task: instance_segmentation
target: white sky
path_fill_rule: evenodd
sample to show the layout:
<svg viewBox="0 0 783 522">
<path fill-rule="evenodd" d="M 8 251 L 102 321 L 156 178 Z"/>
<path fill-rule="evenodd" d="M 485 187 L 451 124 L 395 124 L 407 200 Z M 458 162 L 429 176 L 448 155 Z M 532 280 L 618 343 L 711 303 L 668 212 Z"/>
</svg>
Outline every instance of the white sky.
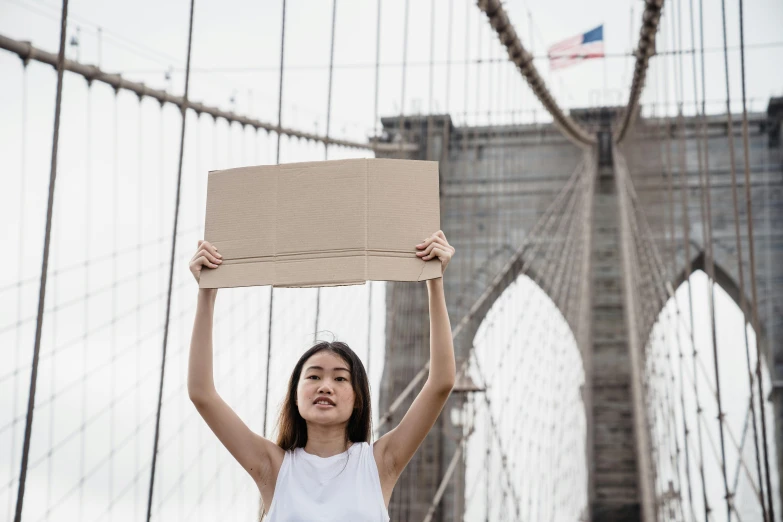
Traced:
<svg viewBox="0 0 783 522">
<path fill-rule="evenodd" d="M 44 336 L 32 457 L 42 463 L 31 472 L 26 507 L 34 521 L 70 490 L 84 450 L 87 471 L 127 436 L 131 442 L 115 461 L 116 469 L 101 468 L 85 483 L 89 520 L 100 517 L 110 488 L 115 497 L 137 470 L 140 474 L 112 513 L 133 514 L 144 506 L 148 476 L 144 455 L 153 437 L 147 413 L 154 405 L 165 286 L 178 145 L 179 113 L 146 100 L 140 107 L 135 97 L 96 84 L 89 94 L 82 79 L 66 74 L 53 244 L 47 306 L 59 309 L 49 314 Z M 167 499 L 157 511 L 169 521 L 193 512 L 205 518 L 230 508 L 252 514 L 255 500 L 247 481 L 197 419 L 183 391 L 194 288 L 184 267 L 202 227 L 207 170 L 274 161 L 275 138 L 189 116 L 178 268 L 171 334 L 163 440 L 175 441 L 161 451 L 158 502 Z M 24 79 L 19 58 L 0 51 L 0 173 L 6 183 L 0 197 L 0 240 L 11 249 L 0 279 L 0 343 L 5 363 L 0 371 L 1 429 L 24 410 L 36 302 L 50 157 L 55 75 L 50 67 L 31 63 Z M 449 111 L 458 123 L 545 120 L 544 116 L 514 69 L 507 64 L 463 66 L 467 47 L 469 60 L 504 57 L 482 13 L 472 0 L 453 1 L 452 52 L 446 48 L 450 1 L 435 0 L 434 71 L 430 105 L 430 2 L 410 2 L 405 112 Z M 281 18 L 280 2 L 196 2 L 191 99 L 276 122 Z M 71 0 L 69 39 L 79 31 L 80 46 L 68 48 L 68 56 L 177 93 L 182 92 L 189 2 Z M 283 125 L 324 133 L 326 116 L 331 2 L 310 0 L 288 1 Z M 374 127 L 376 2 L 340 0 L 338 9 L 331 127 L 333 136 L 364 140 Z M 260 429 L 261 383 L 254 379 L 263 367 L 266 326 L 252 319 L 266 316 L 267 288 L 220 294 L 215 346 L 244 346 L 247 352 L 216 348 L 216 376 L 221 374 L 226 397 L 255 429 Z M 643 2 L 557 0 L 545 4 L 510 1 L 506 6 L 524 43 L 539 56 L 548 45 L 603 23 L 607 53 L 627 53 L 637 40 Z M 783 95 L 782 3 L 772 0 L 746 1 L 747 79 L 751 110 L 765 110 L 769 95 Z M 551 75 L 543 59 L 536 63 L 564 107 L 625 102 L 633 64 L 630 57 L 609 57 Z M 51 0 L 0 0 L 0 33 L 56 53 L 59 34 L 59 6 Z M 404 2 L 385 0 L 382 13 L 379 115 L 398 115 L 401 106 Z M 311 340 L 312 290 L 281 291 L 278 310 L 300 306 L 301 316 L 280 316 L 275 341 L 281 352 L 273 361 L 273 394 L 279 392 L 296 355 Z M 366 353 L 366 286 L 326 291 L 323 325 Z M 0 467 L 0 508 L 13 510 L 12 480 L 18 470 L 23 423 L 0 432 Z M 722 54 L 708 52 L 707 98 L 712 111 L 721 111 L 724 96 Z M 374 298 L 373 383 L 380 379 L 383 329 L 383 285 L 377 283 Z M 719 2 L 705 1 L 706 48 L 722 46 Z M 282 162 L 323 159 L 322 146 L 283 141 Z M 100 415 L 85 433 L 64 444 L 55 458 L 47 459 L 44 451 L 76 429 L 84 412 Z M 738 44 L 737 2 L 728 2 L 729 47 Z M 739 96 L 738 53 L 731 52 L 732 96 Z M 684 57 L 684 98 L 691 99 L 690 58 Z M 62 393 L 52 394 L 94 367 L 93 376 Z M 214 474 L 214 466 L 227 462 L 214 484 L 199 483 Z M 671 26 L 666 21 L 659 48 L 671 41 Z M 367 154 L 333 149 L 330 158 Z M 75 500 L 51 515 L 74 514 Z M 644 101 L 662 100 L 664 95 L 649 88 Z M 104 410 L 114 397 L 128 397 L 108 413 Z M 683 35 L 689 48 L 689 18 L 684 18 Z M 100 57 L 96 27 L 104 29 Z M 500 106 L 510 88 L 512 106 Z M 249 364 L 237 363 L 240 354 L 249 353 Z M 79 335 L 102 326 L 84 342 Z M 163 75 L 171 66 L 174 70 L 170 84 Z M 205 491 L 203 506 L 192 501 Z M 18 367 L 23 369 L 15 376 L 2 378 Z M 123 251 L 114 262 L 107 253 Z M 236 491 L 244 503 L 230 501 Z M 667 98 L 676 99 L 672 85 Z"/>
</svg>

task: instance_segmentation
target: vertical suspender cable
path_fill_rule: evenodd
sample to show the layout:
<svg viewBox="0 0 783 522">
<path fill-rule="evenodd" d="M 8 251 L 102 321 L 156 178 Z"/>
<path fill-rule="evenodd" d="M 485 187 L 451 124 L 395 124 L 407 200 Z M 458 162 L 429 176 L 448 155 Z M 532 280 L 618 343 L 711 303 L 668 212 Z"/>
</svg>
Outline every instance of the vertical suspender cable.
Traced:
<svg viewBox="0 0 783 522">
<path fill-rule="evenodd" d="M 271 357 L 272 339 L 272 327 L 274 296 L 274 286 L 270 287 L 270 295 L 268 319 L 268 339 L 265 384 L 264 407 L 262 431 L 262 436 L 267 437 L 267 423 L 269 399 L 269 384 Z M 284 62 L 286 15 L 286 0 L 283 0 L 280 63 L 279 87 L 278 108 L 278 130 L 282 125 L 282 106 L 283 84 Z M 279 164 L 280 160 L 280 149 L 281 133 L 278 131 L 277 142 L 276 163 Z"/>
<path fill-rule="evenodd" d="M 670 125 L 667 114 L 669 103 L 668 89 L 669 85 L 668 64 L 664 62 L 662 66 L 663 98 L 663 107 L 660 118 L 661 123 L 666 116 L 665 144 L 665 170 L 667 181 L 667 196 L 668 224 L 666 228 L 668 237 L 668 247 L 670 258 L 668 277 L 670 281 L 675 277 L 676 269 L 674 246 L 673 192 L 672 187 L 672 177 L 671 156 Z M 679 332 L 675 330 L 674 337 L 676 338 L 678 359 L 680 403 L 683 432 L 683 445 L 685 457 L 685 466 L 688 500 L 692 519 L 696 519 L 693 507 L 692 481 L 690 471 L 690 462 L 688 438 L 689 432 L 686 413 L 683 383 L 683 354 L 680 339 Z M 665 25 L 661 25 L 661 35 L 664 36 Z M 677 317 L 679 320 L 679 307 L 677 307 Z"/>
<path fill-rule="evenodd" d="M 190 11 L 185 83 L 181 113 L 182 120 L 181 129 L 174 222 L 172 237 L 172 243 L 165 319 L 159 387 L 152 459 L 146 518 L 147 522 L 151 520 L 152 501 L 158 449 L 163 388 L 164 381 L 168 334 L 170 321 L 171 303 L 178 228 L 179 209 L 181 197 L 181 185 L 185 140 L 185 136 L 188 96 L 192 44 L 194 9 L 195 0 L 191 0 Z"/>
<path fill-rule="evenodd" d="M 698 390 L 698 377 L 696 373 L 696 358 L 698 354 L 693 341 L 692 286 L 688 278 L 688 299 L 690 314 L 690 337 L 694 367 L 693 385 L 696 410 L 696 426 L 699 457 L 698 463 L 702 489 L 703 504 L 705 515 L 705 520 L 709 519 L 710 508 L 707 495 L 706 480 L 704 470 L 704 458 L 701 417 L 702 410 Z M 683 199 L 683 224 L 686 272 L 690 278 L 692 268 L 690 254 L 689 225 L 687 199 L 687 187 L 684 182 L 681 188 Z M 680 126 L 682 117 L 681 110 L 682 91 L 677 89 L 677 84 L 681 85 L 681 68 L 678 73 L 677 62 L 673 60 L 675 80 L 674 90 L 678 108 L 678 126 Z M 672 258 L 673 270 L 676 270 L 676 253 L 673 239 L 674 233 L 673 210 L 670 215 L 672 230 Z M 671 19 L 672 40 L 674 41 L 676 36 L 674 15 Z M 682 148 L 684 144 L 682 135 L 677 147 Z M 684 157 L 682 157 L 680 167 L 684 172 Z M 681 171 L 681 180 L 684 181 L 685 174 Z M 677 306 L 678 321 L 680 313 L 679 306 Z M 678 153 L 682 154 L 685 151 L 679 150 Z M 681 135 L 684 129 L 680 128 Z M 681 383 L 684 382 L 681 374 Z M 679 344 L 679 331 L 677 337 Z"/>
<path fill-rule="evenodd" d="M 334 52 L 337 5 L 337 0 L 333 0 L 332 27 L 330 56 L 328 86 L 327 112 L 326 127 L 324 146 L 324 160 L 328 160 L 329 137 L 331 113 L 332 87 Z M 314 336 L 313 340 L 316 341 L 318 336 L 321 296 L 321 287 L 318 287 L 316 294 L 316 308 L 315 317 Z"/>
<path fill-rule="evenodd" d="M 22 291 L 21 282 L 24 276 L 24 272 L 25 228 L 25 203 L 27 170 L 26 166 L 27 134 L 28 118 L 27 114 L 28 98 L 28 61 L 23 60 L 22 95 L 22 119 L 21 134 L 20 183 L 19 204 L 20 202 L 18 229 L 20 232 L 17 246 L 18 264 L 18 279 L 20 283 L 17 289 L 17 324 L 22 324 Z M 16 451 L 17 435 L 15 425 L 18 414 L 19 372 L 15 373 L 13 381 L 13 406 L 12 417 L 14 424 L 11 430 L 10 460 L 13 460 Z M 14 342 L 16 346 L 13 366 L 14 370 L 19 367 L 20 360 L 21 336 L 20 329 L 17 325 Z M 13 467 L 9 465 L 9 490 L 13 483 L 14 477 Z M 12 496 L 8 494 L 8 511 L 10 514 Z"/>
<path fill-rule="evenodd" d="M 401 98 L 400 103 L 399 132 L 400 141 L 399 146 L 400 153 L 402 153 L 404 141 L 403 137 L 405 125 L 405 96 L 406 84 L 407 62 L 408 33 L 409 17 L 409 0 L 405 0 L 404 23 L 403 53 L 402 66 Z"/>
<path fill-rule="evenodd" d="M 426 153 L 426 159 L 431 161 L 432 148 L 433 104 L 434 51 L 435 33 L 435 0 L 431 0 L 430 21 L 430 55 L 428 73 L 429 71 L 428 80 L 429 85 L 427 126 L 426 137 L 427 142 Z"/>
<path fill-rule="evenodd" d="M 711 337 L 715 378 L 716 382 L 719 430 L 721 445 L 721 463 L 727 511 L 727 520 L 731 521 L 732 505 L 732 494 L 729 488 L 726 465 L 724 434 L 724 413 L 722 407 L 722 398 L 720 382 L 718 350 L 717 346 L 714 291 L 714 266 L 712 256 L 711 196 L 708 190 L 703 189 L 704 179 L 710 175 L 705 171 L 708 160 L 706 137 L 705 133 L 704 152 L 697 132 L 697 152 L 700 186 L 703 190 L 701 201 L 704 242 L 704 247 L 707 254 L 706 266 L 709 278 L 709 289 L 708 300 L 709 304 Z M 691 27 L 691 46 L 694 50 L 692 57 L 694 97 L 694 104 L 698 105 L 696 66 L 694 17 L 693 8 L 693 0 L 689 0 Z M 704 121 L 704 114 L 698 115 L 698 107 L 696 110 L 699 123 Z M 695 328 L 692 323 L 691 328 Z"/>
<path fill-rule="evenodd" d="M 771 487 L 770 471 L 766 425 L 766 417 L 764 405 L 763 385 L 761 375 L 761 361 L 762 355 L 758 339 L 761 334 L 758 313 L 757 282 L 755 264 L 755 252 L 752 203 L 750 177 L 748 123 L 747 118 L 744 31 L 743 0 L 739 0 L 740 50 L 742 97 L 742 124 L 745 179 L 746 211 L 750 272 L 753 326 L 756 336 L 756 377 L 759 399 L 766 480 L 769 520 L 775 520 L 774 511 L 773 495 Z M 727 46 L 724 38 L 724 53 Z M 725 23 L 725 7 L 724 9 L 724 25 Z M 760 483 L 760 488 L 763 492 L 763 487 Z"/>
<path fill-rule="evenodd" d="M 378 123 L 378 107 L 380 54 L 381 4 L 381 0 L 378 0 L 377 9 L 376 36 L 375 85 L 374 109 L 373 122 L 373 137 L 374 149 L 377 144 L 378 134 L 377 121 Z M 373 286 L 372 281 L 368 281 L 368 315 L 367 338 L 367 366 L 366 371 L 369 379 L 371 375 L 371 355 L 372 315 L 372 304 L 373 300 L 372 296 Z"/>
<path fill-rule="evenodd" d="M 31 374 L 21 466 L 14 521 L 21 522 L 30 446 L 38 368 L 43 321 L 51 232 L 55 185 L 57 169 L 58 147 L 65 53 L 65 46 L 68 6 L 68 0 L 63 0 L 60 32 L 60 42 L 57 65 L 57 82 L 51 162 L 43 256 L 40 281 L 38 306 Z"/>
<path fill-rule="evenodd" d="M 699 1 L 699 8 L 701 39 L 700 46 L 702 91 L 701 110 L 701 138 L 704 143 L 703 147 L 704 157 L 706 189 L 706 211 L 707 215 L 705 233 L 709 234 L 709 241 L 705 243 L 706 257 L 705 262 L 710 280 L 710 306 L 712 315 L 713 343 L 715 342 L 714 274 L 714 262 L 712 236 L 711 185 L 709 175 L 709 161 L 706 116 L 706 101 L 704 53 L 703 2 Z M 749 385 L 750 399 L 749 412 L 751 416 L 755 454 L 763 519 L 768 520 L 760 458 L 760 451 L 758 445 L 758 431 L 756 418 L 752 371 L 749 353 L 749 342 L 747 328 L 743 328 Z M 694 53 L 694 75 L 696 74 Z M 763 399 L 760 395 L 760 403 L 763 404 Z M 692 33 L 696 31 L 692 28 Z"/>
</svg>

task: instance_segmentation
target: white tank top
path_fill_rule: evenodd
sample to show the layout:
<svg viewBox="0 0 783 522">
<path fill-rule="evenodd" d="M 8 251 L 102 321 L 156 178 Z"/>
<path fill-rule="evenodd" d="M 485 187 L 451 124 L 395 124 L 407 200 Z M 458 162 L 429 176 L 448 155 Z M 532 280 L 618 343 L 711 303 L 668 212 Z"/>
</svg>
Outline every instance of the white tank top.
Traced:
<svg viewBox="0 0 783 522">
<path fill-rule="evenodd" d="M 272 502 L 264 522 L 388 522 L 389 518 L 382 493 L 379 475 L 371 444 L 363 442 L 353 444 L 347 451 L 340 454 L 324 458 L 309 454 L 301 448 L 286 452 L 278 475 Z"/>
</svg>

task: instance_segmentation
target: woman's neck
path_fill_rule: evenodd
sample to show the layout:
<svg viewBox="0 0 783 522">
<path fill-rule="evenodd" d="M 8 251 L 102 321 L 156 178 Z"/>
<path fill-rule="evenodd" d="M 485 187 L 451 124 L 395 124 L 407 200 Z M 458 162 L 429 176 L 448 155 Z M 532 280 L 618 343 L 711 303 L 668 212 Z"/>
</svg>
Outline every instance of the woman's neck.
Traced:
<svg viewBox="0 0 783 522">
<path fill-rule="evenodd" d="M 347 440 L 346 425 L 328 426 L 321 426 L 307 423 L 307 443 L 304 448 L 307 453 L 325 458 L 339 454 L 347 450 L 351 443 Z"/>
</svg>

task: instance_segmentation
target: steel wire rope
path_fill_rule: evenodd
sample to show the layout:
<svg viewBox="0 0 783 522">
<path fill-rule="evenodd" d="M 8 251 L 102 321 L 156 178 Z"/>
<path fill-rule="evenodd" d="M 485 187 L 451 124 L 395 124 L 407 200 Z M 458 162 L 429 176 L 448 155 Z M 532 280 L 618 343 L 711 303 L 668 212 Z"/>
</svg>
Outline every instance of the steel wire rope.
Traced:
<svg viewBox="0 0 783 522">
<path fill-rule="evenodd" d="M 462 129 L 460 133 L 460 145 L 462 156 L 461 167 L 461 176 L 467 183 L 468 166 L 467 151 L 468 143 L 468 121 L 467 123 L 469 98 L 468 94 L 469 86 L 469 68 L 467 63 L 464 68 L 463 87 L 463 114 Z M 466 262 L 463 262 L 458 265 L 460 268 L 460 291 L 457 301 L 458 304 L 457 315 L 462 316 L 466 307 L 466 300 L 469 299 L 467 289 L 467 280 L 470 264 Z M 470 23 L 469 13 L 472 11 L 471 6 L 471 0 L 466 0 L 465 27 L 465 60 L 468 61 L 470 46 Z M 461 218 L 460 229 L 466 231 L 469 221 L 467 214 L 465 199 L 461 201 L 461 209 L 460 216 Z M 468 242 L 468 248 L 471 258 L 474 251 L 471 237 Z"/>
<path fill-rule="evenodd" d="M 144 222 L 143 215 L 144 199 L 142 195 L 142 188 L 145 169 L 143 167 L 144 152 L 143 141 L 143 102 L 139 99 L 137 126 L 137 164 L 136 187 L 136 211 L 137 231 L 136 244 L 141 245 L 144 232 Z M 136 344 L 140 345 L 142 326 L 142 318 L 140 306 L 142 299 L 142 292 L 141 275 L 136 279 L 136 302 L 137 306 L 135 311 L 136 321 Z M 133 479 L 134 520 L 139 518 L 138 507 L 138 476 Z M 136 350 L 135 376 L 138 383 L 139 378 L 142 364 L 142 350 Z M 141 420 L 141 405 L 140 394 L 135 395 L 135 420 L 137 427 Z M 136 436 L 134 447 L 134 462 L 141 462 L 140 438 Z M 139 247 L 136 251 L 136 265 L 142 267 L 143 261 L 142 251 Z"/>
<path fill-rule="evenodd" d="M 688 298 L 691 322 L 689 327 L 692 350 L 692 356 L 694 363 L 694 378 L 693 382 L 697 419 L 696 424 L 699 455 L 699 464 L 705 513 L 705 520 L 709 519 L 710 508 L 708 503 L 706 481 L 704 473 L 703 458 L 704 454 L 702 440 L 701 425 L 700 421 L 702 410 L 699 398 L 697 382 L 695 377 L 697 352 L 693 342 L 693 330 L 691 284 L 688 280 Z M 678 153 L 681 157 L 680 162 L 681 185 L 680 189 L 683 194 L 683 228 L 685 253 L 686 273 L 691 274 L 689 244 L 689 225 L 687 207 L 687 188 L 684 183 L 682 140 L 681 138 L 678 147 Z M 676 272 L 676 252 L 674 244 L 673 191 L 673 174 L 669 180 L 670 216 L 672 231 L 672 278 Z M 679 108 L 681 105 L 681 90 L 677 92 L 677 84 L 681 85 L 677 67 L 677 62 L 673 60 L 675 97 Z M 670 20 L 672 39 L 676 37 L 674 17 L 672 16 Z M 678 119 L 677 126 L 681 129 L 682 112 L 680 108 L 678 112 Z M 671 155 L 670 142 L 667 134 L 667 155 Z M 681 314 L 677 305 L 677 316 L 679 321 Z M 667 79 L 667 91 L 668 89 L 668 77 Z"/>
<path fill-rule="evenodd" d="M 710 328 L 712 348 L 717 362 L 717 347 L 714 290 L 714 267 L 712 255 L 713 242 L 711 208 L 711 191 L 709 177 L 709 166 L 708 145 L 706 135 L 704 106 L 700 114 L 698 104 L 698 87 L 696 65 L 696 54 L 692 53 L 692 68 L 695 111 L 699 120 L 699 134 L 696 139 L 699 176 L 699 183 L 701 195 L 700 200 L 703 240 L 707 273 L 709 278 L 708 291 L 708 299 L 710 318 Z M 689 5 L 691 28 L 691 47 L 695 49 L 695 34 L 693 4 L 693 0 L 689 0 Z M 702 48 L 703 46 L 703 24 L 701 28 Z M 728 480 L 724 485 L 728 496 Z M 702 71 L 702 82 L 704 79 L 704 71 Z M 701 90 L 704 92 L 704 85 Z"/>
<path fill-rule="evenodd" d="M 86 127 L 85 170 L 85 198 L 86 202 L 84 206 L 85 216 L 85 226 L 84 259 L 88 261 L 90 257 L 91 219 L 91 208 L 92 190 L 91 186 L 92 176 L 91 160 L 92 156 L 92 83 L 88 81 L 87 86 Z M 85 334 L 89 331 L 89 311 L 88 298 L 90 275 L 89 265 L 85 261 L 84 270 L 83 327 Z M 79 469 L 80 477 L 84 475 L 86 449 L 85 432 L 81 428 L 80 439 L 80 464 Z M 86 387 L 82 386 L 81 401 L 81 425 L 84 426 L 86 422 L 86 412 L 87 398 Z M 87 367 L 87 350 L 88 344 L 86 335 L 84 335 L 82 346 L 82 375 L 86 375 Z M 83 487 L 79 491 L 79 520 L 83 519 L 84 507 L 84 498 Z"/>
<path fill-rule="evenodd" d="M 274 297 L 274 286 L 270 286 L 267 335 L 268 339 L 267 348 L 264 402 L 264 409 L 262 431 L 262 436 L 267 438 L 267 422 L 269 407 L 269 382 L 273 333 Z M 279 88 L 278 95 L 278 126 L 282 126 L 282 104 L 284 73 L 285 37 L 286 21 L 286 0 L 282 0 L 282 7 L 281 47 L 280 56 Z M 282 136 L 278 133 L 276 143 L 276 164 L 280 164 L 280 148 Z"/>
<path fill-rule="evenodd" d="M 717 346 L 714 294 L 715 277 L 714 270 L 711 200 L 711 190 L 709 172 L 709 160 L 705 105 L 706 96 L 705 91 L 704 44 L 703 11 L 703 6 L 700 0 L 699 7 L 701 51 L 701 75 L 702 85 L 701 112 L 699 113 L 700 135 L 697 141 L 699 148 L 700 172 L 703 160 L 704 174 L 700 173 L 700 184 L 702 192 L 702 221 L 707 225 L 704 227 L 706 256 L 706 262 L 710 283 L 709 290 L 709 298 L 713 349 Z M 750 367 L 749 346 L 747 329 L 744 328 L 745 349 L 749 378 L 751 410 L 756 462 L 757 466 L 759 485 L 761 492 L 761 503 L 763 518 L 767 521 L 767 509 L 764 499 L 764 491 L 759 453 L 753 393 L 752 373 Z M 698 95 L 696 81 L 696 53 L 692 54 L 694 82 L 694 103 L 698 104 Z M 695 49 L 693 4 L 690 0 L 691 18 L 691 47 Z M 740 270 L 742 270 L 741 249 L 738 249 Z M 745 298 L 743 292 L 740 299 Z"/>
<path fill-rule="evenodd" d="M 741 455 L 744 449 L 748 431 L 750 416 L 753 413 L 749 404 L 743 423 L 742 433 L 738 450 Z M 732 490 L 736 492 L 738 490 L 740 473 L 741 467 L 738 461 L 735 471 Z M 765 508 L 763 513 L 765 522 L 767 520 L 766 510 Z M 760 492 L 763 492 L 763 486 L 760 487 Z"/>
<path fill-rule="evenodd" d="M 11 440 L 9 462 L 13 461 L 16 456 L 16 429 L 18 409 L 19 378 L 21 337 L 20 330 L 22 310 L 22 278 L 24 271 L 24 243 L 26 189 L 27 167 L 26 155 L 27 145 L 28 107 L 28 75 L 27 62 L 22 60 L 22 96 L 21 105 L 22 117 L 20 135 L 21 142 L 20 153 L 20 166 L 19 219 L 18 226 L 19 234 L 17 246 L 18 252 L 17 261 L 18 265 L 17 270 L 18 276 L 17 283 L 8 287 L 16 289 L 17 322 L 14 341 L 16 348 L 14 353 L 13 372 L 13 385 Z M 8 466 L 9 489 L 13 483 L 15 477 L 12 466 Z M 7 511 L 10 517 L 12 510 L 12 496 L 9 491 Z"/>
<path fill-rule="evenodd" d="M 689 245 L 690 219 L 688 213 L 688 185 L 686 179 L 686 157 L 685 132 L 683 116 L 683 91 L 684 87 L 682 55 L 679 55 L 679 89 L 678 94 L 679 110 L 678 115 L 680 168 L 682 204 L 684 219 L 683 225 L 684 235 L 686 272 L 689 276 L 692 272 L 690 250 Z M 717 392 L 718 419 L 720 440 L 721 457 L 720 461 L 725 493 L 725 497 L 727 512 L 727 520 L 731 520 L 732 503 L 731 496 L 728 486 L 728 481 L 726 465 L 724 425 L 724 415 L 720 382 L 719 362 L 716 343 L 713 343 L 713 358 Z M 694 358 L 697 353 L 693 336 L 694 323 L 693 310 L 692 285 L 689 279 L 688 287 L 689 313 L 691 329 L 691 342 L 694 346 Z M 680 48 L 682 44 L 682 14 L 681 10 L 682 2 L 678 2 L 677 30 Z"/>
<path fill-rule="evenodd" d="M 171 302 L 174 274 L 174 264 L 176 257 L 176 250 L 182 175 L 183 160 L 185 144 L 185 133 L 187 117 L 186 106 L 182 105 L 181 110 L 182 126 L 181 124 L 179 159 L 176 194 L 174 222 L 172 236 L 171 261 L 169 272 L 168 289 L 164 329 L 160 379 L 158 397 L 154 439 L 146 520 L 150 521 L 152 514 L 152 501 L 157 459 L 160 424 L 160 416 L 162 405 L 162 400 L 169 326 L 170 320 Z M 189 87 L 193 28 L 194 5 L 196 0 L 191 0 L 190 8 L 186 74 L 183 100 L 187 103 Z"/>
<path fill-rule="evenodd" d="M 670 257 L 670 263 L 667 270 L 663 268 L 670 281 L 676 272 L 675 264 L 673 203 L 670 134 L 670 124 L 666 122 L 665 143 L 665 149 L 663 145 L 663 114 L 659 121 L 659 140 L 666 153 L 662 155 L 665 175 L 667 182 L 667 200 L 666 207 L 668 211 L 668 227 L 665 219 L 664 224 L 665 233 L 668 238 L 668 246 Z M 675 334 L 678 353 L 680 408 L 683 432 L 683 446 L 685 454 L 685 469 L 688 500 L 691 518 L 695 519 L 692 489 L 692 482 L 690 472 L 690 456 L 688 440 L 689 432 L 685 404 L 683 380 L 683 354 L 679 334 Z M 668 64 L 663 63 L 661 76 L 665 103 L 668 103 Z M 671 328 L 671 307 L 667 306 L 667 317 L 669 321 L 669 328 Z M 676 303 L 676 298 L 672 289 L 671 298 Z M 662 28 L 662 34 L 665 34 L 665 24 Z M 679 307 L 676 314 L 679 319 Z"/>
<path fill-rule="evenodd" d="M 767 440 L 766 415 L 763 403 L 763 385 L 761 375 L 761 361 L 762 355 L 758 338 L 761 334 L 758 310 L 757 281 L 755 255 L 755 243 L 753 223 L 753 208 L 750 181 L 750 159 L 746 97 L 745 45 L 744 38 L 744 5 L 743 0 L 739 0 L 740 50 L 741 77 L 742 125 L 743 142 L 747 229 L 751 290 L 752 318 L 753 326 L 756 337 L 756 376 L 760 405 L 760 411 L 766 480 L 768 495 L 768 509 L 770 521 L 775 519 L 771 485 L 768 442 Z M 725 0 L 722 0 L 722 13 L 724 29 L 724 62 L 728 70 L 726 33 L 725 26 Z M 755 434 L 755 413 L 754 416 L 754 441 L 757 445 Z M 727 73 L 727 99 L 729 98 L 728 77 Z M 733 190 L 736 190 L 736 183 L 732 182 Z M 735 222 L 738 220 L 735 209 Z M 747 327 L 743 328 L 747 336 Z M 740 258 L 740 272 L 742 263 Z M 740 293 L 744 297 L 744 290 Z"/>
<path fill-rule="evenodd" d="M 332 0 L 332 16 L 331 35 L 330 56 L 328 82 L 327 107 L 326 128 L 324 147 L 324 160 L 328 160 L 329 136 L 331 117 L 332 93 L 333 68 L 334 60 L 334 51 L 336 27 L 337 4 L 337 0 Z M 321 298 L 321 287 L 316 288 L 316 300 L 315 319 L 313 341 L 315 344 L 318 336 Z"/>
<path fill-rule="evenodd" d="M 48 268 L 55 186 L 57 169 L 59 133 L 61 112 L 65 55 L 65 43 L 68 8 L 68 0 L 63 0 L 60 24 L 59 50 L 57 58 L 57 80 L 52 148 L 44 242 L 38 302 L 38 310 L 33 351 L 33 355 L 25 430 L 20 475 L 18 486 L 14 522 L 21 522 L 30 446 L 31 441 L 34 406 L 44 313 L 44 306 Z"/>
</svg>

